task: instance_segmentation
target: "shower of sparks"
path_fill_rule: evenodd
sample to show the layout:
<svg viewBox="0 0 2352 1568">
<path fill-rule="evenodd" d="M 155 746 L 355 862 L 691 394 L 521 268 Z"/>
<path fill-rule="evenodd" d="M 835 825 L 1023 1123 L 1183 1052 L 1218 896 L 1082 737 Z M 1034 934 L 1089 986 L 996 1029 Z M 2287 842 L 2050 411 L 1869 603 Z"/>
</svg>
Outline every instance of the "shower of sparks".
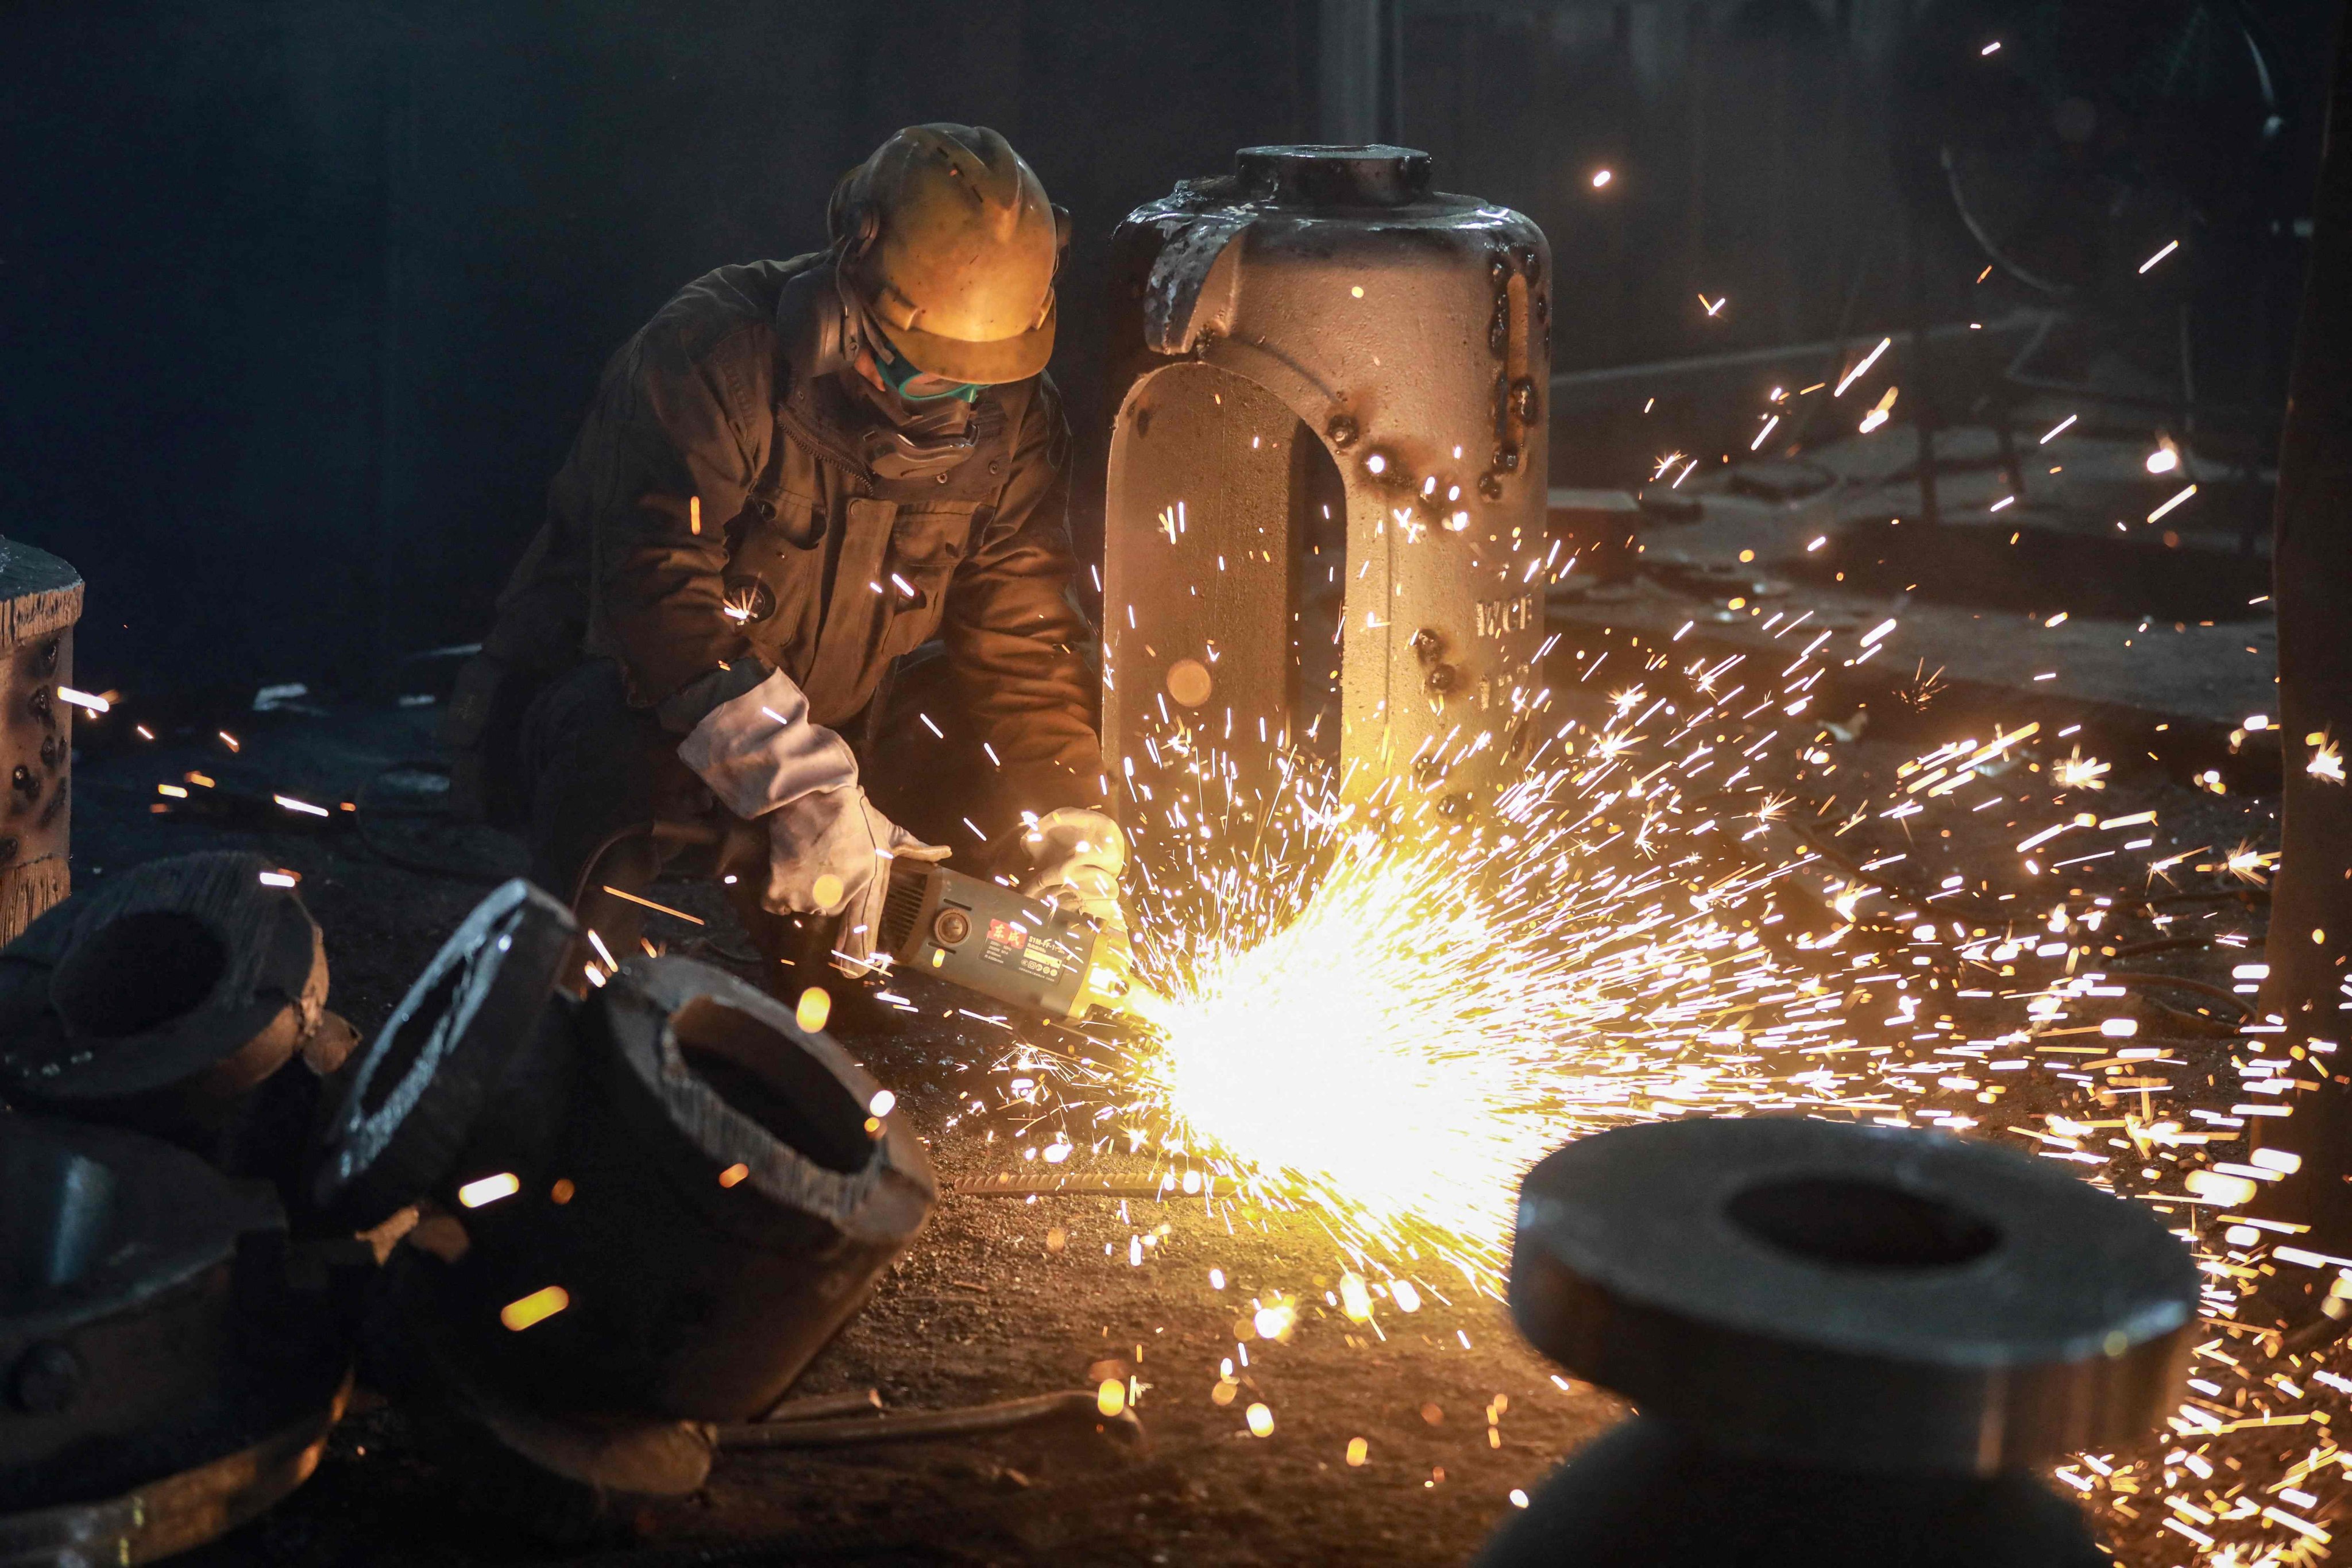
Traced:
<svg viewBox="0 0 2352 1568">
<path fill-rule="evenodd" d="M 1896 621 L 1831 632 L 1801 616 L 1765 632 L 1787 647 L 1761 658 L 1641 639 L 1557 653 L 1543 669 L 1553 689 L 1512 696 L 1509 723 L 1538 742 L 1481 816 L 1452 821 L 1430 809 L 1444 789 L 1337 778 L 1278 733 L 1255 755 L 1237 749 L 1232 722 L 1171 721 L 1118 771 L 1145 877 L 1135 934 L 1140 969 L 1165 999 L 1117 1051 L 1019 1039 L 1001 1066 L 1026 1122 L 1023 1157 L 1076 1171 L 1086 1154 L 1150 1162 L 1149 1186 L 1234 1218 L 1271 1208 L 1312 1215 L 1344 1258 L 1328 1300 L 1343 1323 L 1381 1331 L 1455 1289 L 1500 1296 L 1519 1178 L 1550 1149 L 1605 1127 L 1696 1114 L 1793 1113 L 1969 1133 L 2021 1147 L 2158 1215 L 2199 1253 L 2204 1321 L 2184 1399 L 2151 1444 L 2054 1467 L 2127 1563 L 2272 1568 L 2315 1563 L 2352 1493 L 2352 1456 L 2330 1432 L 2352 1390 L 2352 1348 L 2284 1356 L 2234 1317 L 2262 1278 L 2305 1269 L 2336 1271 L 2352 1297 L 2352 1264 L 2294 1246 L 2295 1226 L 2233 1212 L 2287 1169 L 2248 1131 L 2292 1110 L 2291 1089 L 2327 1078 L 2333 1042 L 2287 1047 L 2252 1008 L 2264 966 L 2238 964 L 2232 994 L 2133 971 L 2125 916 L 2230 948 L 2244 936 L 2184 924 L 2169 892 L 2180 874 L 2264 883 L 2276 854 L 2189 841 L 2147 863 L 2151 889 L 2099 892 L 2092 868 L 2156 841 L 2155 811 L 2101 817 L 2063 796 L 2105 787 L 2110 766 L 2028 721 L 1922 752 L 1874 796 L 1841 765 L 1862 724 L 1814 708 L 1823 676 L 1889 647 Z M 1979 868 L 1927 866 L 1935 823 L 2007 803 L 2015 863 L 2000 893 Z M 1255 1302 L 1257 1338 L 1222 1363 L 1213 1401 L 1233 1405 L 1250 1362 L 1330 1327 L 1279 1310 L 1279 1292 Z M 1438 782 L 1499 742 L 1467 727 L 1407 772 Z M 2314 732 L 2309 773 L 2341 782 L 2340 751 Z M 1893 849 L 1846 837 L 1866 824 L 1901 833 Z M 1157 1240 L 1136 1236 L 1123 1257 L 1139 1268 Z M 1915 708 L 1934 695 L 1921 663 Z"/>
<path fill-rule="evenodd" d="M 1246 1161 L 1248 1173 L 1279 1190 L 1307 1192 L 1366 1246 L 1391 1252 L 1425 1236 L 1475 1274 L 1500 1266 L 1518 1176 L 1553 1146 L 1619 1120 L 1662 1090 L 1643 1070 L 1698 1025 L 1724 1023 L 1735 1009 L 1742 952 L 1732 931 L 1670 911 L 1663 879 L 1601 876 L 1557 906 L 1533 889 L 1486 890 L 1465 879 L 1460 858 L 1440 851 L 1389 849 L 1369 832 L 1349 837 L 1301 916 L 1265 942 L 1239 949 L 1204 943 L 1164 1017 L 1161 1047 L 1142 1066 L 1143 1087 L 1170 1108 L 1181 1138 Z M 1719 1098 L 1718 1070 L 1695 1058 L 1676 1085 L 1696 1100 Z M 1719 961 L 1725 969 L 1722 998 L 1699 977 Z M 1583 1043 L 1566 1069 L 1553 1042 Z M 1656 1012 L 1636 1011 L 1644 995 L 1670 993 Z"/>
<path fill-rule="evenodd" d="M 1809 636 L 1773 690 L 1739 678 L 1741 659 L 1693 657 L 1661 680 L 1583 689 L 1585 717 L 1559 721 L 1482 825 L 1448 824 L 1387 789 L 1359 799 L 1306 760 L 1287 755 L 1254 788 L 1237 761 L 1186 732 L 1151 744 L 1161 786 L 1152 798 L 1180 866 L 1144 889 L 1139 962 L 1169 999 L 1114 1094 L 1161 1150 L 1267 1201 L 1309 1200 L 1350 1249 L 1368 1262 L 1434 1252 L 1483 1289 L 1497 1288 L 1518 1176 L 1549 1148 L 1609 1124 L 1707 1110 L 1895 1115 L 1902 1105 L 1838 1068 L 1855 1043 L 1845 1010 L 1874 1004 L 1908 1029 L 1927 1000 L 1948 994 L 1956 969 L 1913 966 L 1915 913 L 1866 873 L 1843 869 L 1790 826 L 1792 796 L 1768 789 L 1755 770 L 1817 732 L 1801 714 L 1827 659 L 1865 654 L 1895 628 L 1890 621 L 1838 647 Z M 1973 771 L 2016 739 L 1943 758 Z M 1465 738 L 1435 773 L 1468 762 L 1485 742 Z"/>
</svg>

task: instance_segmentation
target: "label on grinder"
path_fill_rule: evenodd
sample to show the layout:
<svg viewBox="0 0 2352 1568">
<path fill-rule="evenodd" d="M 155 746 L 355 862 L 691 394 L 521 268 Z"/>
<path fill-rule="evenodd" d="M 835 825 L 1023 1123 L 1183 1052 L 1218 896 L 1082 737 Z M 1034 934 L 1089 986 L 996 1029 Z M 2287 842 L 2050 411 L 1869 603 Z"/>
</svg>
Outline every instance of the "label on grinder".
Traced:
<svg viewBox="0 0 2352 1568">
<path fill-rule="evenodd" d="M 991 918 L 982 953 L 984 961 L 1018 969 L 1042 980 L 1050 981 L 1059 976 L 1066 964 L 1064 956 L 1051 940 L 1032 944 L 1029 931 L 1017 922 Z"/>
</svg>

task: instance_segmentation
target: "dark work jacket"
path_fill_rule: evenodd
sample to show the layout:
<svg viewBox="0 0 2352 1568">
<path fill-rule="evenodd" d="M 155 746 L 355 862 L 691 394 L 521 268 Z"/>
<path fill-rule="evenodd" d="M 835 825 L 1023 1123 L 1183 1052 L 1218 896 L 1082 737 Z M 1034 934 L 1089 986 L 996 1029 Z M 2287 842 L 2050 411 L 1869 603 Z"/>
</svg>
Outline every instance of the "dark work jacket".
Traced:
<svg viewBox="0 0 2352 1568">
<path fill-rule="evenodd" d="M 1099 801 L 1101 761 L 1093 715 L 1095 679 L 1084 653 L 1091 631 L 1071 593 L 1076 565 L 1066 525 L 1068 432 L 1056 391 L 1046 376 L 986 389 L 975 406 L 976 452 L 942 477 L 891 481 L 866 470 L 855 434 L 872 415 L 833 373 L 798 376 L 790 362 L 803 335 L 778 312 L 786 282 L 832 261 L 822 254 L 721 268 L 688 285 L 612 358 L 580 434 L 551 486 L 548 517 L 505 589 L 485 652 L 511 668 L 554 673 L 587 657 L 616 659 L 632 704 L 656 710 L 675 731 L 689 728 L 710 701 L 748 683 L 713 673 L 753 658 L 789 675 L 807 694 L 815 722 L 839 727 L 866 707 L 890 661 L 936 636 L 944 641 L 961 707 L 999 758 L 1014 800 L 1033 811 Z"/>
</svg>

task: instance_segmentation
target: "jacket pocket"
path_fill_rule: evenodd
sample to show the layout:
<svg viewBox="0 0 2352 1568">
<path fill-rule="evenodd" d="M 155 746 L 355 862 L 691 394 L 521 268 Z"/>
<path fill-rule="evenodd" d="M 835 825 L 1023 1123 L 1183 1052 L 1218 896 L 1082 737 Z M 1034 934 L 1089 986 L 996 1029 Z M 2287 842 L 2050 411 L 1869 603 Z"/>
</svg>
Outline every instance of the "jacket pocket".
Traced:
<svg viewBox="0 0 2352 1568">
<path fill-rule="evenodd" d="M 887 575 L 880 584 L 891 613 L 884 650 L 892 657 L 908 652 L 930 637 L 939 627 L 954 573 L 969 551 L 977 514 L 986 509 L 969 503 L 944 502 L 901 509 L 894 527 L 887 557 Z"/>
</svg>

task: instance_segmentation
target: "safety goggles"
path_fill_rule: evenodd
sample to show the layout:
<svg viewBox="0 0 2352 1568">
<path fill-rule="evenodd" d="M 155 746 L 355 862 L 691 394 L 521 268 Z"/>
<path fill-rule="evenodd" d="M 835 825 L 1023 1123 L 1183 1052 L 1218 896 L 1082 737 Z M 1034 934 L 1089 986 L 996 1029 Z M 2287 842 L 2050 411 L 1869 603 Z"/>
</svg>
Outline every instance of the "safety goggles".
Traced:
<svg viewBox="0 0 2352 1568">
<path fill-rule="evenodd" d="M 894 394 L 908 403 L 932 403 L 955 398 L 972 405 L 984 388 L 981 384 L 956 384 L 938 392 L 914 393 L 908 391 L 908 384 L 925 374 L 898 352 L 880 327 L 869 320 L 868 336 L 877 371 Z"/>
</svg>

